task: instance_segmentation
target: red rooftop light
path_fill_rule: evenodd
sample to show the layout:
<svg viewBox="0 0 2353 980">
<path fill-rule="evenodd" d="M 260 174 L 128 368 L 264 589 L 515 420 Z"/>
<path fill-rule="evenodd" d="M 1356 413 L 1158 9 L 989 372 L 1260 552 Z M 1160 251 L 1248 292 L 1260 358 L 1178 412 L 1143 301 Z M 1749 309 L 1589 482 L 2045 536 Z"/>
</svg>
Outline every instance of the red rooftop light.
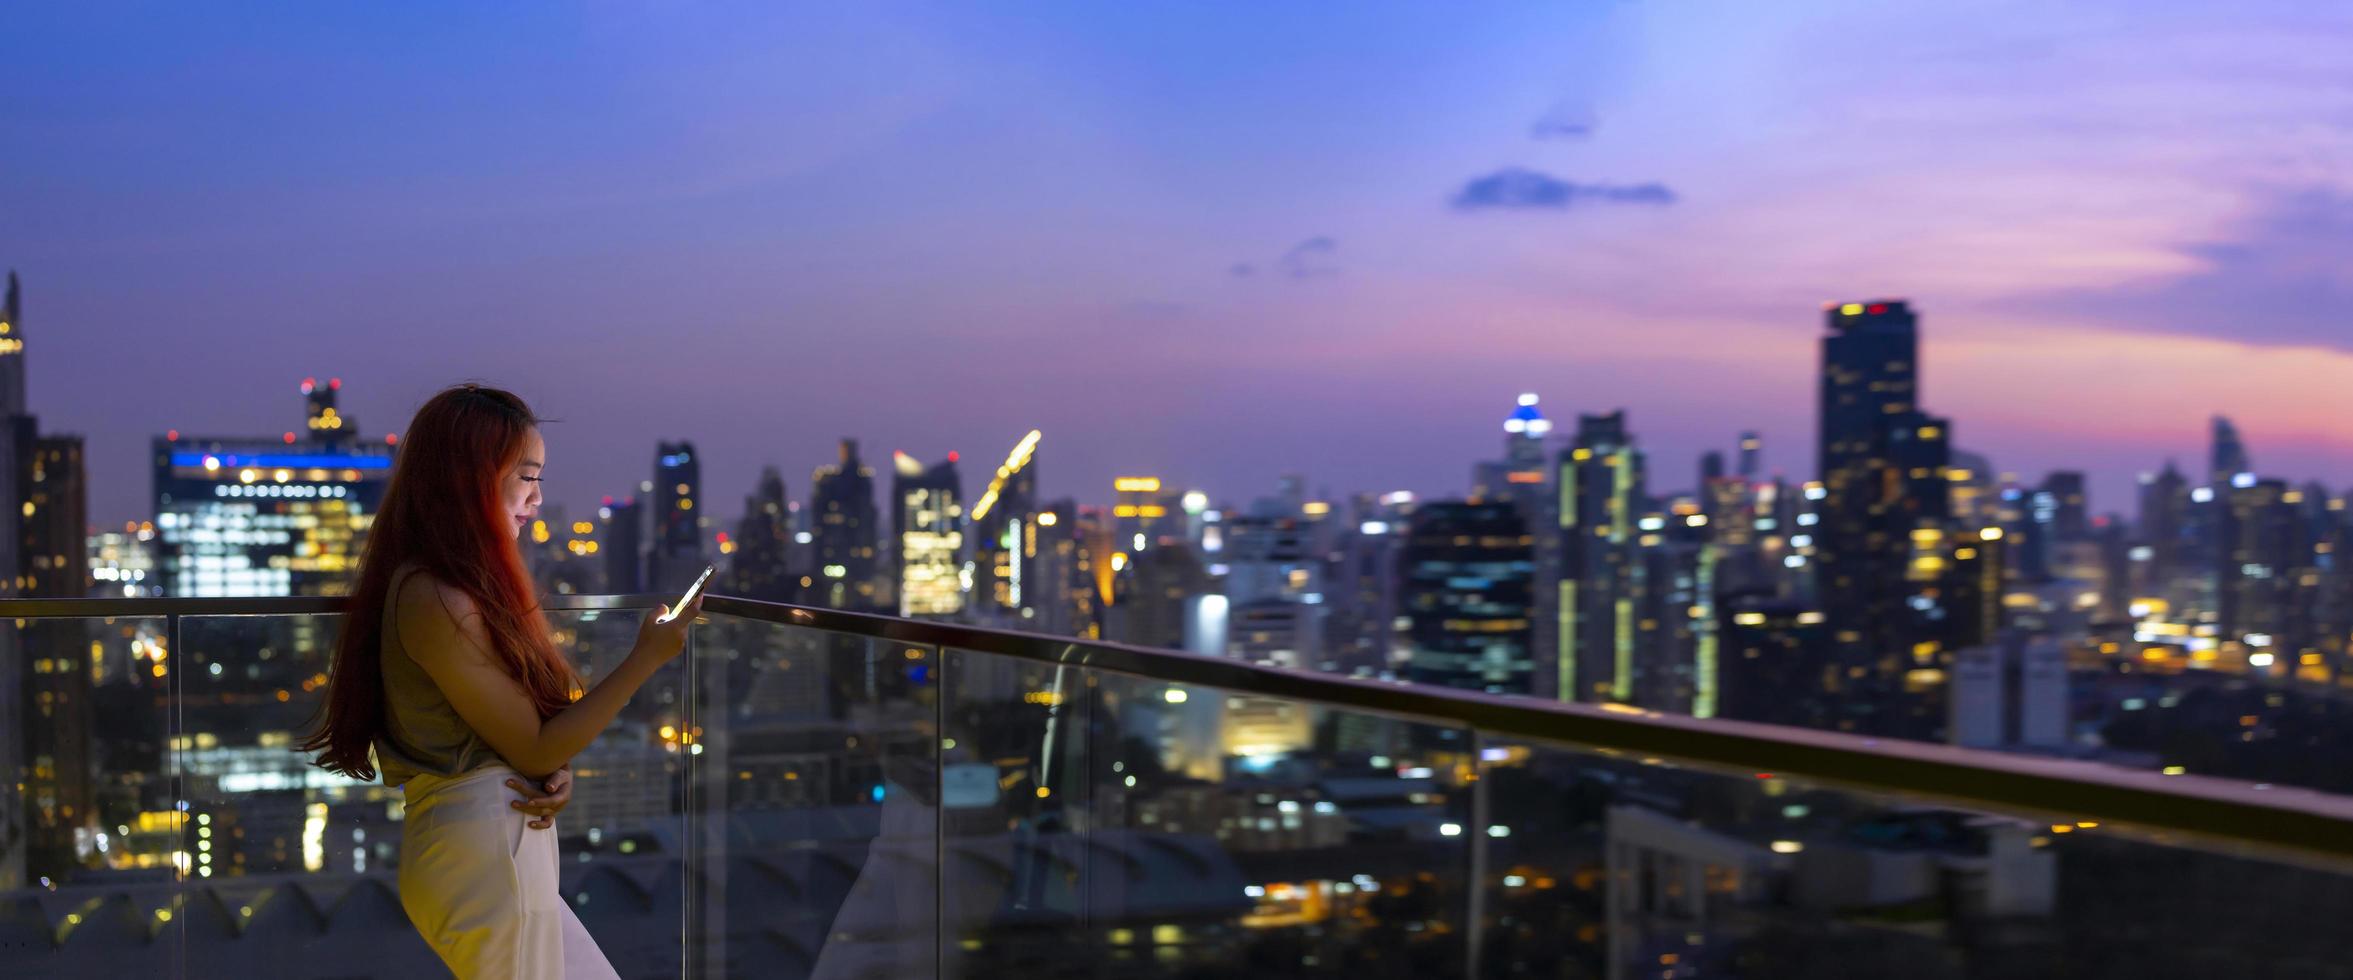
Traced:
<svg viewBox="0 0 2353 980">
<path fill-rule="evenodd" d="M 305 378 L 301 385 L 301 389 L 302 393 L 309 394 L 313 392 L 316 383 L 314 378 Z"/>
<path fill-rule="evenodd" d="M 179 434 L 177 430 L 167 430 L 167 441 L 177 441 Z"/>
<path fill-rule="evenodd" d="M 960 458 L 959 452 L 951 451 L 947 455 L 948 462 L 957 462 Z"/>
<path fill-rule="evenodd" d="M 329 384 L 330 390 L 339 390 L 340 386 L 340 378 L 331 378 Z"/>
<path fill-rule="evenodd" d="M 1879 304 L 1871 304 L 1868 308 L 1868 312 L 1875 315 L 1887 313 L 1888 308 L 1886 304 L 1881 303 Z"/>
<path fill-rule="evenodd" d="M 387 434 L 384 441 L 389 445 L 396 445 L 398 440 L 397 434 Z"/>
<path fill-rule="evenodd" d="M 294 443 L 296 439 L 295 433 L 289 431 L 284 434 L 283 439 L 285 443 L 290 444 Z"/>
</svg>

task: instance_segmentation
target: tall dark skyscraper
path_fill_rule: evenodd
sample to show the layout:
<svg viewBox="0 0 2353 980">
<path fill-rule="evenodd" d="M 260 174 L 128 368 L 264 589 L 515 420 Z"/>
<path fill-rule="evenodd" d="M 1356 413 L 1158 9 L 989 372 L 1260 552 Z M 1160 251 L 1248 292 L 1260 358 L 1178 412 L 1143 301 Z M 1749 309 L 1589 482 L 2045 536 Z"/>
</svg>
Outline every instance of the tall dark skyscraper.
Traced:
<svg viewBox="0 0 2353 980">
<path fill-rule="evenodd" d="M 790 571 L 791 528 L 786 486 L 777 468 L 765 467 L 754 493 L 746 498 L 743 515 L 738 522 L 730 566 L 728 594 L 768 602 L 792 602 L 800 593 Z"/>
<path fill-rule="evenodd" d="M 1040 513 L 1037 492 L 1039 431 L 1033 429 L 1018 441 L 969 510 L 970 539 L 975 565 L 973 592 L 968 605 L 980 622 L 1012 625 L 1036 618 L 1037 605 L 1050 597 L 1034 588 L 1041 575 L 1038 544 Z M 1065 526 L 1062 534 L 1075 533 L 1075 527 Z M 1124 539 L 1118 547 L 1124 550 L 1132 546 Z M 1108 584 L 1108 570 L 1101 570 Z M 1138 520 L 1140 513 L 1126 519 Z"/>
<path fill-rule="evenodd" d="M 1761 464 L 1762 438 L 1758 433 L 1751 431 L 1740 433 L 1738 475 L 1743 481 L 1754 481 L 1761 475 Z"/>
<path fill-rule="evenodd" d="M 1949 652 L 1920 646 L 1922 631 L 1908 602 L 1914 591 L 1915 532 L 1941 541 L 1949 515 L 1950 423 L 1920 411 L 1917 317 L 1905 302 L 1889 300 L 1833 306 L 1826 311 L 1828 333 L 1822 344 L 1819 458 L 1823 491 L 1815 560 L 1819 592 L 1840 658 L 1839 683 L 1853 702 L 1882 712 L 1852 726 L 1890 735 L 1932 736 L 1943 716 L 1941 680 L 1928 689 L 1921 683 Z"/>
<path fill-rule="evenodd" d="M 2311 547 L 2304 543 L 2300 515 L 2294 501 L 2300 499 L 2283 480 L 2257 478 L 2243 473 L 2221 492 L 2227 495 L 2218 511 L 2221 548 L 2215 570 L 2215 595 L 2220 639 L 2242 641 L 2251 650 L 2271 650 L 2286 631 L 2290 596 L 2295 584 L 2290 573 L 2304 564 Z"/>
<path fill-rule="evenodd" d="M 659 443 L 653 480 L 653 541 L 648 557 L 647 586 L 656 592 L 682 592 L 707 564 L 701 531 L 700 462 L 691 441 Z"/>
<path fill-rule="evenodd" d="M 2211 440 L 2209 481 L 2218 488 L 2229 485 L 2238 474 L 2251 472 L 2251 464 L 2246 448 L 2234 425 L 2227 417 L 2216 415 L 2211 419 Z"/>
<path fill-rule="evenodd" d="M 832 608 L 876 612 L 882 609 L 879 583 L 878 524 L 875 503 L 872 471 L 860 460 L 856 440 L 843 439 L 838 463 L 817 469 L 812 478 L 813 545 L 818 572 L 813 600 Z"/>
<path fill-rule="evenodd" d="M 895 453 L 891 497 L 893 513 L 893 584 L 900 616 L 946 618 L 962 613 L 966 602 L 966 591 L 961 580 L 965 517 L 956 453 L 928 468 L 903 453 Z"/>
<path fill-rule="evenodd" d="M 648 592 L 642 559 L 645 522 L 644 508 L 634 496 L 618 499 L 608 496 L 602 499 L 598 515 L 603 524 L 596 531 L 601 544 L 600 552 L 605 556 L 607 588 L 618 595 Z"/>
<path fill-rule="evenodd" d="M 1573 446 L 1558 457 L 1557 527 L 1560 569 L 1554 604 L 1556 649 L 1547 660 L 1554 674 L 1550 685 L 1559 701 L 1631 699 L 1635 643 L 1630 621 L 1643 569 L 1632 558 L 1637 542 L 1637 521 L 1648 506 L 1644 455 L 1636 448 L 1623 410 L 1602 415 L 1580 415 Z"/>
<path fill-rule="evenodd" d="M 1532 536 L 1518 510 L 1510 504 L 1443 501 L 1425 504 L 1414 512 L 1402 556 L 1401 614 L 1408 620 L 1406 678 L 1414 682 L 1503 693 L 1530 693 L 1535 661 L 1531 649 L 1532 584 L 1535 553 Z"/>
<path fill-rule="evenodd" d="M 17 275 L 10 271 L 4 298 L 0 298 L 0 414 L 11 417 L 26 414 L 28 401 L 25 345 L 21 317 L 21 297 Z"/>
</svg>

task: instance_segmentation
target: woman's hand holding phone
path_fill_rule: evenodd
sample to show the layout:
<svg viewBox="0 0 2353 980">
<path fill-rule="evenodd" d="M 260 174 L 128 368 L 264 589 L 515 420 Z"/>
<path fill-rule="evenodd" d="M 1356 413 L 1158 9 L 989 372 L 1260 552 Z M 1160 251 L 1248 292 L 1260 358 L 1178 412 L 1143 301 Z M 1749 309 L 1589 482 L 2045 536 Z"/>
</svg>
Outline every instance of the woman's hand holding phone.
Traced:
<svg viewBox="0 0 2353 980">
<path fill-rule="evenodd" d="M 672 608 L 667 604 L 644 614 L 633 654 L 651 658 L 651 666 L 659 667 L 673 659 L 680 653 L 692 624 L 700 613 L 703 597 L 698 594 L 683 607 L 675 617 L 667 617 Z"/>
</svg>

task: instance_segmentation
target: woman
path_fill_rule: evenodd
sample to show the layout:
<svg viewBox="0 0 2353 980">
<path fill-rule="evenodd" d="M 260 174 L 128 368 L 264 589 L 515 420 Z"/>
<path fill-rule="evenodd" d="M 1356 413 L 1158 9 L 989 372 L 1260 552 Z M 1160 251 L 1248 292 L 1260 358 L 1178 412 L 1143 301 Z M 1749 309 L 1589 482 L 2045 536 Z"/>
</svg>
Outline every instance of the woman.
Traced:
<svg viewBox="0 0 2353 980">
<path fill-rule="evenodd" d="M 634 648 L 618 666 L 582 695 L 576 673 L 555 649 L 516 542 L 538 511 L 545 452 L 536 417 L 519 397 L 496 388 L 467 384 L 442 391 L 422 406 L 404 434 L 389 486 L 370 534 L 319 722 L 302 746 L 322 767 L 348 776 L 402 786 L 406 802 L 398 880 L 403 909 L 439 956 L 460 978 L 610 978 L 616 973 L 559 894 L 554 816 L 570 800 L 569 760 L 590 744 L 656 669 L 676 657 L 701 606 L 699 597 L 668 624 L 646 614 Z"/>
</svg>

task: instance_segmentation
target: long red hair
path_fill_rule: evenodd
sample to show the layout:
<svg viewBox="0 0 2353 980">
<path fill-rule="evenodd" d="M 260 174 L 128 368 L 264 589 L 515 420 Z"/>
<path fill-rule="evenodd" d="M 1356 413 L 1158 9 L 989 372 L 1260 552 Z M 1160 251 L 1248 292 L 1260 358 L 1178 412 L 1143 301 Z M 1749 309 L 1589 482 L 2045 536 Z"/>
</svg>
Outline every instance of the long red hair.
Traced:
<svg viewBox="0 0 2353 980">
<path fill-rule="evenodd" d="M 471 598 L 495 646 L 491 653 L 536 705 L 543 720 L 570 704 L 579 682 L 577 673 L 554 646 L 548 623 L 522 559 L 501 494 L 503 475 L 519 461 L 539 420 L 520 397 L 500 389 L 466 383 L 446 389 L 423 404 L 402 436 L 382 505 L 370 528 L 331 669 L 326 697 L 300 750 L 317 754 L 314 765 L 357 779 L 377 778 L 371 747 L 385 731 L 385 702 L 381 670 L 381 644 L 387 594 L 395 570 L 410 562 Z"/>
</svg>

